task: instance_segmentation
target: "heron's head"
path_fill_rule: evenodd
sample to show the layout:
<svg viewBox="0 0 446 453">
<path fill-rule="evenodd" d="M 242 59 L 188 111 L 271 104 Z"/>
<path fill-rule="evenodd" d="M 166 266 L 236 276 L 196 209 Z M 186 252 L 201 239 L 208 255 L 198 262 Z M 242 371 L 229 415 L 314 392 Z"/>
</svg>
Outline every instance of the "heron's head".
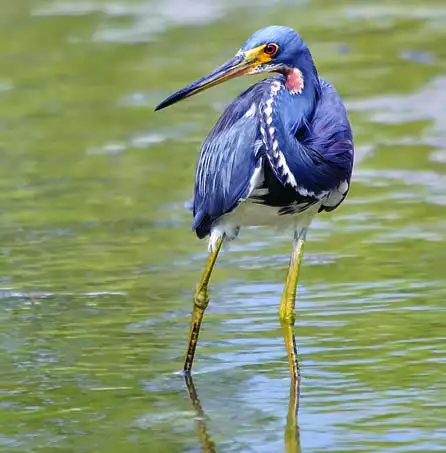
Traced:
<svg viewBox="0 0 446 453">
<path fill-rule="evenodd" d="M 289 78 L 291 91 L 297 92 L 303 88 L 303 73 L 307 72 L 316 73 L 311 55 L 306 44 L 297 32 L 290 28 L 282 26 L 270 26 L 255 32 L 244 44 L 234 57 L 209 74 L 183 88 L 170 96 L 157 106 L 155 110 L 159 110 L 179 101 L 232 78 L 243 75 L 267 72 L 279 72 L 286 75 L 291 74 Z"/>
</svg>

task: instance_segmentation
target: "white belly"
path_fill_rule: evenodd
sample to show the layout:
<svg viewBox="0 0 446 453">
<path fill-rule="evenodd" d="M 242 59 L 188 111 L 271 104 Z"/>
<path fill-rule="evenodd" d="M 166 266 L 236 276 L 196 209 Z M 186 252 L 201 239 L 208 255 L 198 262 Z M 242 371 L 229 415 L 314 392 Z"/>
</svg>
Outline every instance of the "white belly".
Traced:
<svg viewBox="0 0 446 453">
<path fill-rule="evenodd" d="M 319 209 L 320 203 L 314 205 L 302 212 L 295 214 L 289 214 L 279 215 L 279 207 L 273 207 L 253 202 L 250 198 L 242 203 L 232 212 L 221 217 L 212 227 L 209 242 L 209 250 L 213 251 L 218 241 L 221 237 L 225 236 L 225 240 L 232 240 L 236 238 L 241 227 L 247 226 L 266 227 L 278 229 L 287 229 L 294 231 L 310 225 L 312 219 Z"/>
</svg>

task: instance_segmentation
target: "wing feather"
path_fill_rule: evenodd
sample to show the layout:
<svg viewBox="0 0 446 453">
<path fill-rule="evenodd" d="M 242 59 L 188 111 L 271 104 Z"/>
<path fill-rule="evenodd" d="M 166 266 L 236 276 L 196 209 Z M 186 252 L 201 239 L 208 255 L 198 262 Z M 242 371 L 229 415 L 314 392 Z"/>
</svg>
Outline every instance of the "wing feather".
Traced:
<svg viewBox="0 0 446 453">
<path fill-rule="evenodd" d="M 341 98 L 333 86 L 321 78 L 322 97 L 313 117 L 311 139 L 307 141 L 307 145 L 313 150 L 323 150 L 319 152 L 322 164 L 321 170 L 326 174 L 325 178 L 332 180 L 330 191 L 322 201 L 321 210 L 331 211 L 341 204 L 349 190 L 354 158 L 353 134 L 345 106 Z"/>
<path fill-rule="evenodd" d="M 212 130 L 202 146 L 196 169 L 193 209 L 193 227 L 200 238 L 209 234 L 211 226 L 219 217 L 232 211 L 247 197 L 252 189 L 250 182 L 255 171 L 261 164 L 261 152 L 262 142 L 259 136 L 259 120 L 256 114 L 266 81 L 262 81 L 251 87 L 243 93 L 228 106 Z"/>
<path fill-rule="evenodd" d="M 262 169 L 264 177 L 263 187 L 267 188 L 266 195 L 255 198 L 271 206 L 283 207 L 278 214 L 284 214 L 300 212 L 316 203 L 321 202 L 321 210 L 333 210 L 343 201 L 348 192 L 352 170 L 354 153 L 352 132 L 345 107 L 339 95 L 331 85 L 321 79 L 321 94 L 311 120 L 294 138 L 294 146 L 283 150 L 281 162 L 271 161 L 270 154 L 265 147 L 259 112 L 264 102 L 264 94 L 270 84 L 281 77 L 267 79 L 252 86 L 230 104 L 219 119 L 202 146 L 196 170 L 193 210 L 193 227 L 200 239 L 210 233 L 211 226 L 220 217 L 232 211 L 249 196 L 254 194 L 252 184 L 253 176 Z M 296 182 L 296 187 L 290 187 L 289 178 L 284 170 L 291 172 Z"/>
</svg>

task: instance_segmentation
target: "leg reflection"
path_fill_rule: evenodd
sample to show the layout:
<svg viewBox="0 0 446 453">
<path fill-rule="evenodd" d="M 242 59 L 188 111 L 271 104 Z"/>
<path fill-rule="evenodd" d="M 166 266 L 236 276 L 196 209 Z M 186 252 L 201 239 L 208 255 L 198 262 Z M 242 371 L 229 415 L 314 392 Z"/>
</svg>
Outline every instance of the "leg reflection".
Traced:
<svg viewBox="0 0 446 453">
<path fill-rule="evenodd" d="M 216 453 L 216 448 L 215 444 L 209 436 L 205 422 L 205 414 L 203 410 L 191 376 L 190 374 L 185 374 L 185 380 L 190 400 L 192 404 L 196 414 L 195 418 L 196 424 L 196 429 L 201 446 L 201 451 L 204 453 Z"/>
<path fill-rule="evenodd" d="M 301 453 L 300 442 L 300 437 L 298 423 L 298 415 L 300 388 L 300 376 L 294 337 L 291 326 L 287 326 L 284 330 L 285 341 L 287 345 L 294 345 L 293 348 L 295 360 L 295 368 L 291 375 L 289 404 L 286 422 L 284 439 L 285 443 L 285 453 Z M 184 377 L 190 400 L 195 412 L 196 431 L 200 442 L 202 453 L 217 453 L 216 445 L 209 435 L 205 422 L 206 416 L 203 410 L 191 375 L 186 373 Z"/>
<path fill-rule="evenodd" d="M 285 453 L 300 453 L 300 437 L 298 423 L 298 415 L 300 392 L 300 383 L 301 379 L 297 351 L 296 344 L 292 326 L 288 324 L 283 324 L 283 333 L 289 361 L 291 375 L 289 404 L 284 438 L 285 442 Z"/>
</svg>

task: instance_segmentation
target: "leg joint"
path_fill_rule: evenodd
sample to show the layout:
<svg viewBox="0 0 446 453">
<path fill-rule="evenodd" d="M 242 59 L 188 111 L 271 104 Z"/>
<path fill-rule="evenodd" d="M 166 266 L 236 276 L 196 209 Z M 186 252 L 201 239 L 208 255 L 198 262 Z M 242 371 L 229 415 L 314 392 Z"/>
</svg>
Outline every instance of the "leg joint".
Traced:
<svg viewBox="0 0 446 453">
<path fill-rule="evenodd" d="M 200 310 L 204 311 L 207 307 L 209 303 L 209 299 L 206 288 L 198 287 L 197 287 L 194 298 L 194 305 Z"/>
<path fill-rule="evenodd" d="M 284 314 L 281 312 L 279 312 L 279 316 L 280 322 L 283 326 L 294 326 L 295 322 L 295 316 L 294 312 L 290 313 L 286 313 Z"/>
</svg>

